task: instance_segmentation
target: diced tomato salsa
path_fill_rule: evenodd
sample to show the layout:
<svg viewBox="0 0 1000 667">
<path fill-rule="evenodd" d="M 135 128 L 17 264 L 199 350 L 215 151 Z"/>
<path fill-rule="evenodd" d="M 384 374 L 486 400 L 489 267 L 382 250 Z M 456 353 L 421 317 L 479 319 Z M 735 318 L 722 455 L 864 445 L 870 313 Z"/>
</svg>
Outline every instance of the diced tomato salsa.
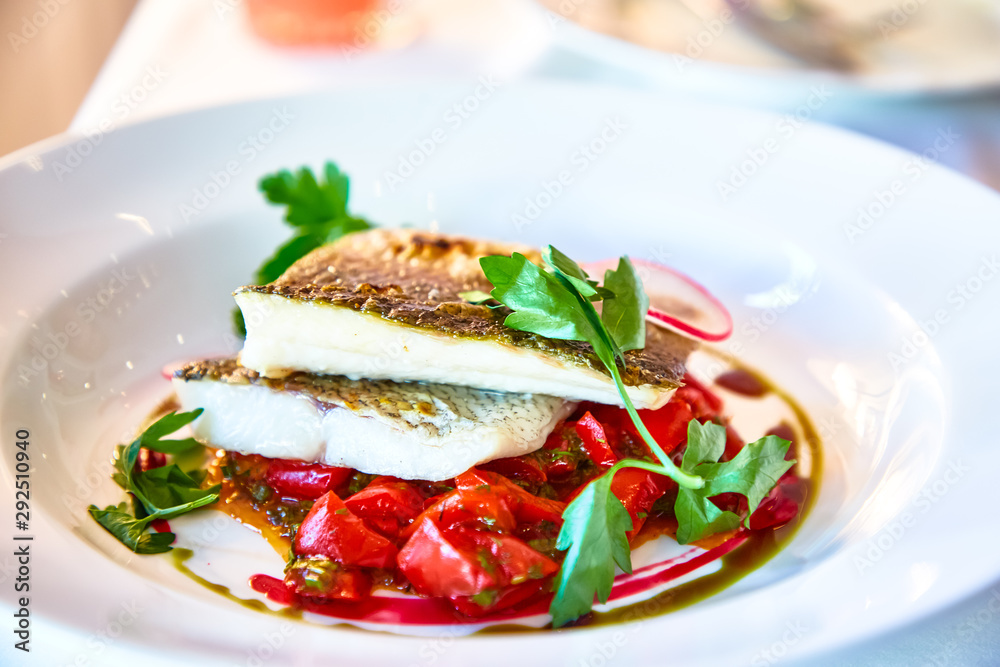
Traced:
<svg viewBox="0 0 1000 667">
<path fill-rule="evenodd" d="M 622 408 L 584 403 L 550 435 L 541 449 L 523 456 L 491 461 L 441 483 L 410 481 L 317 464 L 227 453 L 219 463 L 231 498 L 240 498 L 292 543 L 284 580 L 291 600 L 362 601 L 380 586 L 448 599 L 458 613 L 474 617 L 534 602 L 548 594 L 564 554 L 555 548 L 565 506 L 591 481 L 623 458 L 655 460 Z M 727 444 L 723 460 L 730 460 L 745 445 L 722 414 L 722 400 L 691 377 L 661 409 L 640 411 L 640 418 L 667 453 L 679 461 L 685 447 L 688 421 L 713 421 L 727 426 Z M 618 471 L 611 487 L 634 521 L 629 540 L 634 542 L 650 518 L 662 535 L 676 525 L 672 511 L 678 487 L 671 479 L 634 467 Z M 751 516 L 750 530 L 769 530 L 789 522 L 798 514 L 804 501 L 804 484 L 792 467 Z M 733 493 L 712 498 L 720 508 L 746 512 L 746 501 Z"/>
</svg>

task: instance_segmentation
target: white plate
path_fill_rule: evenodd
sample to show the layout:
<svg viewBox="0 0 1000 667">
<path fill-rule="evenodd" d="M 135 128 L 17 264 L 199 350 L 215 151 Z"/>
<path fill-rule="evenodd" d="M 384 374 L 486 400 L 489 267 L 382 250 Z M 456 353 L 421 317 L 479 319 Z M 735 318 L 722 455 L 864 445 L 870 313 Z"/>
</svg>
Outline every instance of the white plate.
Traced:
<svg viewBox="0 0 1000 667">
<path fill-rule="evenodd" d="M 985 585 L 997 576 L 993 472 L 1000 463 L 991 416 L 998 367 L 995 250 L 1000 244 L 1000 198 L 985 188 L 891 148 L 812 124 L 788 135 L 774 116 L 670 101 L 620 90 L 562 85 L 509 85 L 490 91 L 480 82 L 417 88 L 366 89 L 237 105 L 138 124 L 99 138 L 62 137 L 13 154 L 0 164 L 3 359 L 0 404 L 3 494 L 11 498 L 15 430 L 31 430 L 33 656 L 46 664 L 118 664 L 192 659 L 199 664 L 251 664 L 278 653 L 281 664 L 311 664 L 334 651 L 343 664 L 466 664 L 489 657 L 553 664 L 657 664 L 667 650 L 673 664 L 765 664 L 776 656 L 813 654 L 908 623 Z M 176 358 L 231 351 L 230 292 L 287 233 L 254 188 L 258 176 L 278 168 L 320 163 L 332 157 L 353 177 L 352 209 L 387 225 L 405 222 L 530 243 L 553 242 L 583 261 L 621 253 L 669 262 L 704 283 L 734 310 L 738 354 L 799 397 L 825 437 L 826 473 L 818 504 L 790 546 L 764 568 L 718 596 L 673 614 L 626 626 L 504 636 L 409 638 L 311 626 L 244 609 L 178 575 L 167 558 L 135 557 L 87 518 L 84 507 L 119 497 L 106 475 L 109 452 L 165 393 L 158 368 Z M 9 582 L 0 589 L 8 620 L 15 595 Z M 406 163 L 419 164 L 400 182 L 386 176 Z M 739 185 L 724 201 L 718 184 L 729 178 Z M 34 361 L 41 371 L 21 381 L 18 371 Z M 12 579 L 14 561 L 3 556 L 3 576 Z"/>
<path fill-rule="evenodd" d="M 647 46 L 585 28 L 575 23 L 593 15 L 596 26 L 605 25 L 593 3 L 566 2 L 556 5 L 565 9 L 549 16 L 556 27 L 555 44 L 582 55 L 617 65 L 670 86 L 718 94 L 719 90 L 765 99 L 790 87 L 805 88 L 822 83 L 839 93 L 846 92 L 898 95 L 966 92 L 1000 85 L 1000 5 L 991 0 L 952 0 L 943 4 L 918 0 L 814 0 L 812 5 L 837 7 L 835 14 L 858 31 L 872 35 L 857 52 L 857 68 L 844 72 L 814 68 L 768 44 L 740 25 L 722 2 L 695 0 L 654 0 L 626 4 L 623 13 L 634 17 L 632 28 Z M 608 7 L 624 6 L 610 1 Z"/>
</svg>

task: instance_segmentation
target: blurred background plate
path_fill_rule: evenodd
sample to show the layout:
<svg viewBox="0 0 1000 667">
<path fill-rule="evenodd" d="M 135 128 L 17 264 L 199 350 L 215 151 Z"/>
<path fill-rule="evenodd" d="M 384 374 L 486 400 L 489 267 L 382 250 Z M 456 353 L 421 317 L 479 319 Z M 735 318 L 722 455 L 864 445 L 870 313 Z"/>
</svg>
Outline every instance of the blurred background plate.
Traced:
<svg viewBox="0 0 1000 667">
<path fill-rule="evenodd" d="M 550 20 L 559 26 L 556 42 L 561 47 L 633 70 L 657 81 L 706 90 L 735 86 L 736 91 L 810 83 L 823 83 L 845 89 L 884 94 L 921 94 L 966 92 L 1000 85 L 1000 4 L 992 0 L 903 0 L 540 0 L 552 12 Z"/>
</svg>

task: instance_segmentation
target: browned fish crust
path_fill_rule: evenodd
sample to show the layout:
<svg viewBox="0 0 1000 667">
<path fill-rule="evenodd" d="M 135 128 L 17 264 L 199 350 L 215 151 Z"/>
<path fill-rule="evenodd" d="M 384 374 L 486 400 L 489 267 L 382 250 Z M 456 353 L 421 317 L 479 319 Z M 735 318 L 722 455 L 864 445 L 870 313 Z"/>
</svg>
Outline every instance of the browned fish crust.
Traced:
<svg viewBox="0 0 1000 667">
<path fill-rule="evenodd" d="M 241 287 L 237 292 L 251 291 L 343 307 L 378 316 L 397 323 L 463 337 L 486 338 L 542 352 L 607 373 L 588 343 L 552 339 L 503 326 L 510 309 L 468 304 L 458 294 L 475 290 L 489 292 L 492 288 L 479 265 L 479 257 L 520 252 L 532 261 L 541 264 L 540 251 L 529 247 L 405 229 L 378 229 L 349 235 L 316 250 L 294 264 L 286 273 L 270 285 Z M 623 380 L 628 385 L 679 386 L 685 370 L 685 360 L 698 343 L 658 327 L 648 326 L 646 348 L 627 352 Z"/>
</svg>

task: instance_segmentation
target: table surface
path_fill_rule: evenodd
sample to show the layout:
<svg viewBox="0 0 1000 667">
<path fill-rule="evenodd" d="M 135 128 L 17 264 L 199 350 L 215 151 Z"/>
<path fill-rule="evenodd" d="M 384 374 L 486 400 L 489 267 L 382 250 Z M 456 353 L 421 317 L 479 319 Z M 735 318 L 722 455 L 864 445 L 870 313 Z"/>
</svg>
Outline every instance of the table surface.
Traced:
<svg viewBox="0 0 1000 667">
<path fill-rule="evenodd" d="M 87 132 L 107 121 L 128 122 L 257 97 L 300 93 L 360 83 L 408 81 L 477 76 L 486 71 L 510 77 L 602 82 L 783 113 L 807 113 L 808 122 L 821 122 L 846 128 L 917 153 L 933 150 L 936 139 L 947 136 L 946 149 L 933 154 L 941 164 L 1000 190 L 1000 93 L 997 89 L 960 95 L 888 97 L 840 91 L 814 109 L 805 107 L 816 86 L 793 79 L 766 95 L 754 94 L 752 86 L 720 92 L 695 79 L 688 89 L 674 81 L 667 84 L 615 65 L 594 54 L 583 54 L 560 43 L 559 27 L 529 28 L 536 11 L 526 0 L 479 0 L 473 21 L 425 27 L 420 37 L 399 48 L 344 53 L 278 49 L 265 44 L 251 35 L 238 2 L 191 0 L 142 0 L 69 128 L 72 133 Z M 821 658 L 796 660 L 793 646 L 781 661 L 785 665 L 1000 665 L 1000 582 L 994 582 L 976 595 L 919 622 L 866 642 L 842 648 Z M 972 620 L 983 629 L 970 637 L 959 629 Z M 502 24 L 512 29 L 477 31 L 469 26 Z M 437 10 L 455 10 L 461 3 L 436 0 Z M 121 100 L 127 101 L 128 113 L 122 114 Z"/>
</svg>

